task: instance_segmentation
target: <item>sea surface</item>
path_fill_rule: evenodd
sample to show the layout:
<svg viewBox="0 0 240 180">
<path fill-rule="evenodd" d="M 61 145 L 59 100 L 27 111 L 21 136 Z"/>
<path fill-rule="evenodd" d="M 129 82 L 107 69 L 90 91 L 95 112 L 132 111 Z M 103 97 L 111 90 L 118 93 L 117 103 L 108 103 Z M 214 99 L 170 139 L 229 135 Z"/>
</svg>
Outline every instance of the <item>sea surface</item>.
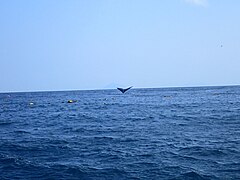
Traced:
<svg viewBox="0 0 240 180">
<path fill-rule="evenodd" d="M 117 90 L 67 91 L 59 92 L 9 93 L 0 93 L 0 179 L 93 179 L 110 179 L 193 179 L 240 179 L 240 86 L 223 87 L 173 88 L 149 89 L 132 89 L 123 94 Z M 76 103 L 67 103 L 68 100 L 76 100 Z"/>
</svg>

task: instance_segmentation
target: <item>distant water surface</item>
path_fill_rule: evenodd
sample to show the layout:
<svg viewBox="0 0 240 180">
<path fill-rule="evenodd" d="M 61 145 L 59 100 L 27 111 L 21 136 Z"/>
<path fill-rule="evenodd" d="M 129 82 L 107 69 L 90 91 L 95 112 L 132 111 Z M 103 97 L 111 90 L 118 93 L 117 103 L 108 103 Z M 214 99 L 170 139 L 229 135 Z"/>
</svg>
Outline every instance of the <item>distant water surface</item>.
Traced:
<svg viewBox="0 0 240 180">
<path fill-rule="evenodd" d="M 125 95 L 116 90 L 77 91 L 55 92 L 13 93 L 0 93 L 0 179 L 139 179 L 240 179 L 240 86 L 226 87 L 176 88 L 150 89 L 131 89 Z M 67 103 L 69 99 L 78 101 L 75 103 Z"/>
</svg>

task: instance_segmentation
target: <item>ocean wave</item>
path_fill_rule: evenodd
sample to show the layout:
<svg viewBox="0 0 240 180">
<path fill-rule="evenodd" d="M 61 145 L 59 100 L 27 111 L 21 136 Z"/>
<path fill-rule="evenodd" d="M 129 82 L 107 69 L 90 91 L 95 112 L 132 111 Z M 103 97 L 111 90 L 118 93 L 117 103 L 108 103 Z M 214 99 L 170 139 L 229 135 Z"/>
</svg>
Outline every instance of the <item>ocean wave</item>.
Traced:
<svg viewBox="0 0 240 180">
<path fill-rule="evenodd" d="M 43 175 L 48 173 L 44 167 L 44 166 L 34 163 L 24 158 L 16 156 L 12 156 L 8 155 L 0 154 L 0 162 L 1 160 L 0 168 L 1 172 L 0 177 L 0 179 L 32 179 L 41 178 Z"/>
<path fill-rule="evenodd" d="M 193 171 L 189 171 L 191 172 L 187 172 L 182 174 L 181 175 L 174 178 L 171 180 L 211 180 L 216 178 L 211 176 L 202 175 L 199 173 Z"/>
<path fill-rule="evenodd" d="M 22 134 L 31 134 L 31 133 L 25 130 L 16 130 L 12 132 L 15 132 L 13 133 Z"/>
<path fill-rule="evenodd" d="M 10 125 L 14 123 L 13 121 L 0 121 L 0 126 L 5 126 Z"/>
<path fill-rule="evenodd" d="M 182 154 L 195 156 L 202 157 L 219 157 L 223 156 L 221 157 L 228 155 L 225 152 L 219 149 L 211 149 L 204 147 L 196 146 L 192 146 L 194 147 L 186 147 L 179 150 L 180 153 Z"/>
</svg>

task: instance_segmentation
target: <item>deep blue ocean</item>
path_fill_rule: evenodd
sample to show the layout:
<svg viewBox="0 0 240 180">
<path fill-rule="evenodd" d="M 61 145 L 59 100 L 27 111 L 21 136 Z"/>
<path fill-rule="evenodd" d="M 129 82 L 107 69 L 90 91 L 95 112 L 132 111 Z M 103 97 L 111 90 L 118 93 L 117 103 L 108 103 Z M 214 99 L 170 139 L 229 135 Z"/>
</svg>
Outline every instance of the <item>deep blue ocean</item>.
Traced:
<svg viewBox="0 0 240 180">
<path fill-rule="evenodd" d="M 117 90 L 68 91 L 60 92 L 7 93 L 0 93 L 0 179 L 101 179 L 197 179 L 240 179 L 240 86 L 223 87 L 173 88 L 149 89 L 132 89 L 123 94 Z M 76 100 L 76 103 L 67 103 L 68 100 Z"/>
</svg>

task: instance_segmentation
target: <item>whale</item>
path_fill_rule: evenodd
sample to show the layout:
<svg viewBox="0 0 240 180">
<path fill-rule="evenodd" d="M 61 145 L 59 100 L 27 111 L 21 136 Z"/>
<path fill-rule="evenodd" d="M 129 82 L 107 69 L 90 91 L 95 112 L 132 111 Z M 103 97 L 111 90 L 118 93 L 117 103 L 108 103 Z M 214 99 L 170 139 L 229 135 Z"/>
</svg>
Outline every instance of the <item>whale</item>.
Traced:
<svg viewBox="0 0 240 180">
<path fill-rule="evenodd" d="M 130 89 L 132 88 L 132 86 L 130 87 L 123 89 L 125 88 L 116 88 L 123 93 L 124 93 Z"/>
</svg>

